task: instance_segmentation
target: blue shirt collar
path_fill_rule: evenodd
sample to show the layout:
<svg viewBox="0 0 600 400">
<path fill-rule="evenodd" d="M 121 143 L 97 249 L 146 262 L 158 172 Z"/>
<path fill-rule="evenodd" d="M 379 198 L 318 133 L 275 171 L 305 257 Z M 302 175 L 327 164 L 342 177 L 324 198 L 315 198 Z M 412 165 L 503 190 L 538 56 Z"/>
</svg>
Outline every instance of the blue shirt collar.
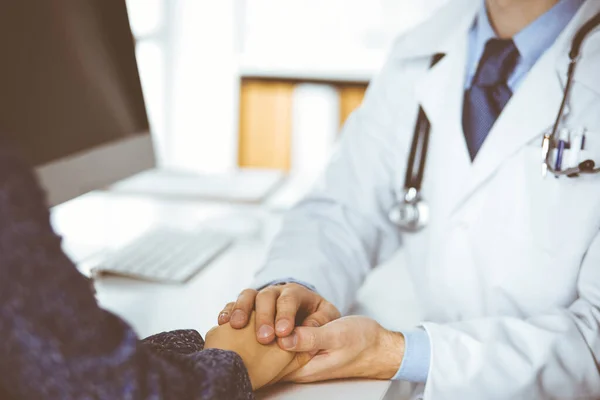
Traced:
<svg viewBox="0 0 600 400">
<path fill-rule="evenodd" d="M 518 50 L 521 56 L 522 62 L 532 67 L 537 61 L 554 43 L 576 14 L 585 0 L 562 0 L 532 23 L 516 35 L 513 39 Z"/>
<path fill-rule="evenodd" d="M 578 11 L 585 0 L 561 0 L 555 6 L 513 37 L 516 46 L 519 52 L 520 56 L 519 64 L 528 69 L 532 67 L 546 51 L 550 48 Z M 474 38 L 472 53 L 474 58 L 470 72 L 471 78 L 476 73 L 477 65 L 484 52 L 486 43 L 497 36 L 490 22 L 487 12 L 487 8 L 483 0 L 483 4 L 477 17 L 473 28 Z"/>
</svg>

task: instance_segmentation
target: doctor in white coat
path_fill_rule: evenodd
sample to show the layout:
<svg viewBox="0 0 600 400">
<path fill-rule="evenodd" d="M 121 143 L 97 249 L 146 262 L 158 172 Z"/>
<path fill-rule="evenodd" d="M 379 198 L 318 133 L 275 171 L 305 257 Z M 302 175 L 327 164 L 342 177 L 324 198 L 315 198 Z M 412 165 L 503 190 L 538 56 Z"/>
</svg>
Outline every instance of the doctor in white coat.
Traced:
<svg viewBox="0 0 600 400">
<path fill-rule="evenodd" d="M 425 399 L 600 399 L 600 174 L 582 174 L 576 178 L 542 176 L 542 138 L 552 130 L 565 90 L 571 43 L 577 31 L 600 12 L 600 0 L 452 0 L 430 20 L 396 41 L 386 66 L 373 81 L 364 102 L 348 122 L 336 153 L 314 191 L 289 213 L 253 288 L 245 291 L 222 311 L 218 322 L 244 327 L 253 308 L 257 311 L 257 337 L 264 344 L 276 339 L 283 348 L 317 354 L 310 363 L 286 379 L 301 382 L 350 377 L 409 380 L 424 383 Z M 426 317 L 414 331 L 391 333 L 366 317 L 338 317 L 349 309 L 361 284 L 372 269 L 402 247 L 406 250 L 410 274 Z M 561 165 L 591 158 L 600 164 L 600 31 L 594 30 L 584 42 L 571 93 L 561 124 L 561 138 L 569 145 Z M 432 124 L 421 194 L 429 206 L 428 226 L 415 233 L 402 232 L 389 218 L 389 212 L 405 195 L 403 185 L 419 106 Z M 429 67 L 435 54 L 445 55 L 435 66 Z M 393 304 L 388 305 L 390 314 L 404 312 Z M 550 155 L 552 166 L 558 157 L 555 149 Z"/>
</svg>

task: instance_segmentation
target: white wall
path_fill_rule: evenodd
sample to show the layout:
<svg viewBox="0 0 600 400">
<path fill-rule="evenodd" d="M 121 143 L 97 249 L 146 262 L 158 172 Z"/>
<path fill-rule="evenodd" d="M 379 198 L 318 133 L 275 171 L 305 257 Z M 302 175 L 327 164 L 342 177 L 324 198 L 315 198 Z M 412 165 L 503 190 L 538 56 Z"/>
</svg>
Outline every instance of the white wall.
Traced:
<svg viewBox="0 0 600 400">
<path fill-rule="evenodd" d="M 392 35 L 396 35 L 413 27 L 431 15 L 441 6 L 449 0 L 379 0 L 383 11 L 383 25 L 386 32 Z"/>
<path fill-rule="evenodd" d="M 286 52 L 302 52 L 311 53 L 326 49 L 338 52 L 380 49 L 386 49 L 396 35 L 414 26 L 428 16 L 447 0 L 260 0 L 246 0 L 246 16 L 244 50 L 248 52 L 267 53 L 271 51 Z"/>
<path fill-rule="evenodd" d="M 170 137 L 168 160 L 168 166 L 206 172 L 226 171 L 235 168 L 237 163 L 238 102 L 239 92 L 239 78 L 236 51 L 236 34 L 234 0 L 176 0 L 171 30 L 172 60 L 172 92 L 169 105 L 170 121 L 168 128 Z"/>
<path fill-rule="evenodd" d="M 430 14 L 447 0 L 127 0 L 131 15 L 133 30 L 139 40 L 137 52 L 146 99 L 161 165 L 205 172 L 222 172 L 234 169 L 237 164 L 240 53 L 244 53 L 244 59 L 250 59 L 254 69 L 279 68 L 278 62 L 288 69 L 298 62 L 298 70 L 314 67 L 335 70 L 344 66 L 346 74 L 354 63 L 358 71 L 376 70 L 384 58 L 387 47 L 397 33 L 410 28 Z M 329 89 L 315 88 L 314 96 L 321 96 Z M 304 88 L 300 98 L 310 98 L 310 88 Z M 295 106 L 295 115 L 310 115 L 310 109 L 303 113 Z M 298 159 L 292 163 L 306 166 L 305 162 Z M 300 150 L 293 153 L 297 157 L 304 152 Z"/>
<path fill-rule="evenodd" d="M 167 90 L 169 77 L 167 59 L 168 46 L 166 31 L 169 22 L 168 7 L 166 0 L 127 0 L 130 24 L 137 41 L 136 52 L 143 90 L 159 164 L 163 164 L 165 159 L 168 145 L 167 128 L 167 103 L 168 94 Z"/>
</svg>

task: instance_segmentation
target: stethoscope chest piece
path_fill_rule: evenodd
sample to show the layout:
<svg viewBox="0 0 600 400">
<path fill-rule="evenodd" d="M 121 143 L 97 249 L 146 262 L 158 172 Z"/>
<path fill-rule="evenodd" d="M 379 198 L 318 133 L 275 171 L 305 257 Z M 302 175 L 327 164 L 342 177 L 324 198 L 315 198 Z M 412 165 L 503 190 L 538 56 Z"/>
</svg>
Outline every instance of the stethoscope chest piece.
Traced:
<svg viewBox="0 0 600 400">
<path fill-rule="evenodd" d="M 423 199 L 420 192 L 424 176 L 427 152 L 431 125 L 423 108 L 419 107 L 418 117 L 413 138 L 405 177 L 404 188 L 404 199 L 398 198 L 396 203 L 389 212 L 388 216 L 391 222 L 404 232 L 411 233 L 417 232 L 424 228 L 429 222 L 429 208 L 427 204 Z M 435 66 L 444 56 L 443 54 L 435 54 L 430 65 Z"/>
<path fill-rule="evenodd" d="M 429 208 L 426 202 L 420 198 L 419 194 L 415 189 L 411 188 L 406 192 L 404 200 L 399 202 L 389 211 L 389 220 L 404 231 L 413 233 L 421 230 L 429 223 Z"/>
</svg>

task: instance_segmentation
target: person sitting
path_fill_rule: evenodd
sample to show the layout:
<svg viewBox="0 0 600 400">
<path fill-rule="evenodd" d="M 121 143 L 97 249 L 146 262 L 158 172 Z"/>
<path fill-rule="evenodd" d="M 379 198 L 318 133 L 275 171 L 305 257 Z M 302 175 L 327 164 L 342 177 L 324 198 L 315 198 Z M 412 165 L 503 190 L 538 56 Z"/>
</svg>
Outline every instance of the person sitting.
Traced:
<svg viewBox="0 0 600 400">
<path fill-rule="evenodd" d="M 162 333 L 140 341 L 131 327 L 118 317 L 100 308 L 97 304 L 89 280 L 80 274 L 61 248 L 61 240 L 53 231 L 43 193 L 30 168 L 7 145 L 0 143 L 0 399 L 16 399 L 202 399 L 253 399 L 253 391 L 299 368 L 306 362 L 302 357 L 280 349 L 276 344 L 265 346 L 256 341 L 253 326 L 239 332 L 226 325 L 211 331 L 205 344 L 198 332 L 189 330 Z"/>
</svg>

